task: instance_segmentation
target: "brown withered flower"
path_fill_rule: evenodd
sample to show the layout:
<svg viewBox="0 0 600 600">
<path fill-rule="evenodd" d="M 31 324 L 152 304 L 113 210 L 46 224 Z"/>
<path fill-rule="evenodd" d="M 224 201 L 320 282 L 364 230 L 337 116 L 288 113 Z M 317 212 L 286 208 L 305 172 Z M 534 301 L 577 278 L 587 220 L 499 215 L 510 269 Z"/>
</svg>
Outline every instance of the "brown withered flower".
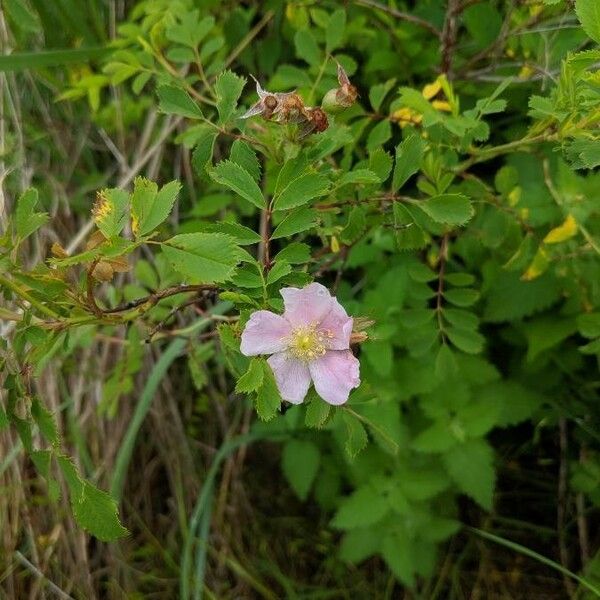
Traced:
<svg viewBox="0 0 600 600">
<path fill-rule="evenodd" d="M 325 131 L 329 125 L 327 115 L 321 107 L 306 107 L 303 100 L 295 91 L 284 93 L 272 93 L 264 90 L 255 77 L 251 76 L 256 83 L 256 88 L 259 99 L 241 118 L 247 118 L 255 116 L 260 116 L 267 120 L 272 120 L 281 124 L 300 124 L 300 139 L 310 134 Z"/>
<path fill-rule="evenodd" d="M 252 79 L 256 82 L 256 91 L 260 99 L 245 112 L 240 118 L 245 119 L 259 115 L 268 120 L 269 120 L 280 113 L 286 102 L 289 102 L 291 97 L 297 96 L 296 92 L 280 93 L 272 93 L 263 89 L 261 85 L 255 77 L 251 75 Z"/>
<path fill-rule="evenodd" d="M 306 108 L 307 118 L 300 131 L 300 139 L 312 133 L 319 133 L 325 131 L 329 126 L 327 115 L 324 110 L 319 107 L 309 108 Z"/>
</svg>

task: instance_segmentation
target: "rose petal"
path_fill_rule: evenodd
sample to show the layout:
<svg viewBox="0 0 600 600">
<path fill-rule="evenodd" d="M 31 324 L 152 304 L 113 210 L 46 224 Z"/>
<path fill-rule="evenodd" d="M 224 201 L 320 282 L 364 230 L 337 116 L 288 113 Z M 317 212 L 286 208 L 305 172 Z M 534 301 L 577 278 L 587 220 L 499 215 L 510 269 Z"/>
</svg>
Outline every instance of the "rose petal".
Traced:
<svg viewBox="0 0 600 600">
<path fill-rule="evenodd" d="M 350 338 L 353 326 L 353 319 L 347 315 L 347 313 L 341 304 L 334 298 L 332 298 L 332 308 L 322 321 L 318 329 L 324 334 L 325 344 L 328 349 L 335 350 L 347 350 L 350 346 Z"/>
<path fill-rule="evenodd" d="M 253 313 L 247 323 L 241 337 L 241 345 L 240 350 L 242 354 L 249 356 L 279 352 L 285 349 L 288 343 L 288 338 L 291 333 L 291 328 L 289 323 L 282 317 L 269 311 L 261 310 Z"/>
<path fill-rule="evenodd" d="M 309 363 L 309 369 L 318 395 L 329 404 L 340 405 L 347 401 L 351 389 L 360 386 L 359 371 L 360 363 L 349 350 L 339 351 L 332 350 L 325 353 L 321 358 Z"/>
<path fill-rule="evenodd" d="M 328 290 L 322 285 L 317 283 L 313 283 L 301 289 L 297 288 L 282 288 L 280 292 L 284 300 L 284 316 L 293 326 L 297 326 L 320 323 L 332 308 L 333 299 Z"/>
<path fill-rule="evenodd" d="M 285 352 L 280 352 L 273 355 L 267 360 L 274 374 L 276 383 L 282 398 L 294 404 L 298 404 L 302 403 L 310 385 L 311 379 L 310 373 L 307 364 L 291 356 Z"/>
</svg>

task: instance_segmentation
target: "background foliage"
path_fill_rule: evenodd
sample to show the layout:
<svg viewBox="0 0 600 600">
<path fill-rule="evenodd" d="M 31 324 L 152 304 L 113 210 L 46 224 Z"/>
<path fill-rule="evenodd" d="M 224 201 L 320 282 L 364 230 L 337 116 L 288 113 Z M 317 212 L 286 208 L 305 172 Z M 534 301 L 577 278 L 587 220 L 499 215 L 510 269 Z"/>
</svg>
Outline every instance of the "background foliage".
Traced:
<svg viewBox="0 0 600 600">
<path fill-rule="evenodd" d="M 2 527 L 0 586 L 3 597 L 218 598 L 591 598 L 600 596 L 598 374 L 600 348 L 599 75 L 600 11 L 596 0 L 374 2 L 219 2 L 208 0 L 153 0 L 100 2 L 5 0 L 1 3 L 0 112 L 2 388 L 0 412 L 0 516 Z M 365 328 L 369 338 L 357 348 L 363 384 L 343 407 L 332 408 L 314 394 L 300 407 L 283 406 L 265 361 L 240 355 L 239 334 L 251 310 L 282 307 L 278 289 L 315 280 L 325 283 Z M 360 92 L 357 104 L 330 117 L 326 132 L 305 134 L 299 126 L 238 117 L 257 100 L 250 74 L 273 92 L 296 89 L 307 105 L 317 105 L 337 84 L 337 61 Z"/>
</svg>

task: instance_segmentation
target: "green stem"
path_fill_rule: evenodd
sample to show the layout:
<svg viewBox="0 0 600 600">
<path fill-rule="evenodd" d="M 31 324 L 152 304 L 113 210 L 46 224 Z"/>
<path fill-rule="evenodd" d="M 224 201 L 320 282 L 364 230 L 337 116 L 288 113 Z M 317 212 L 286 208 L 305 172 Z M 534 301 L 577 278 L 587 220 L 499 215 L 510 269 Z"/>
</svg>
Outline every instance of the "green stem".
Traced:
<svg viewBox="0 0 600 600">
<path fill-rule="evenodd" d="M 23 289 L 15 282 L 1 275 L 0 276 L 0 285 L 8 288 L 32 306 L 36 308 L 42 313 L 54 319 L 59 319 L 60 315 L 30 295 L 27 291 Z"/>
<path fill-rule="evenodd" d="M 521 139 L 501 145 L 477 150 L 472 157 L 458 164 L 453 170 L 458 173 L 464 172 L 475 164 L 489 160 L 510 152 L 512 152 L 533 144 L 538 144 L 543 142 L 552 140 L 552 136 L 547 133 L 543 133 L 538 135 L 530 137 L 525 137 Z"/>
</svg>

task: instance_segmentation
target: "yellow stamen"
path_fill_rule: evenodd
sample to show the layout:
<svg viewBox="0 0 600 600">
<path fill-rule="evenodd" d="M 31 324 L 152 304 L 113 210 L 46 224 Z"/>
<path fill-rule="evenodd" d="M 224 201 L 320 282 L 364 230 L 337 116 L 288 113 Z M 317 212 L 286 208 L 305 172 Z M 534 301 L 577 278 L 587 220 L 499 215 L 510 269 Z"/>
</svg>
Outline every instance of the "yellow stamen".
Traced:
<svg viewBox="0 0 600 600">
<path fill-rule="evenodd" d="M 325 343 L 325 339 L 333 337 L 332 333 L 328 331 L 318 331 L 316 324 L 313 325 L 307 325 L 294 328 L 290 337 L 288 349 L 289 353 L 296 358 L 304 361 L 309 362 L 325 354 L 326 350 Z"/>
</svg>

